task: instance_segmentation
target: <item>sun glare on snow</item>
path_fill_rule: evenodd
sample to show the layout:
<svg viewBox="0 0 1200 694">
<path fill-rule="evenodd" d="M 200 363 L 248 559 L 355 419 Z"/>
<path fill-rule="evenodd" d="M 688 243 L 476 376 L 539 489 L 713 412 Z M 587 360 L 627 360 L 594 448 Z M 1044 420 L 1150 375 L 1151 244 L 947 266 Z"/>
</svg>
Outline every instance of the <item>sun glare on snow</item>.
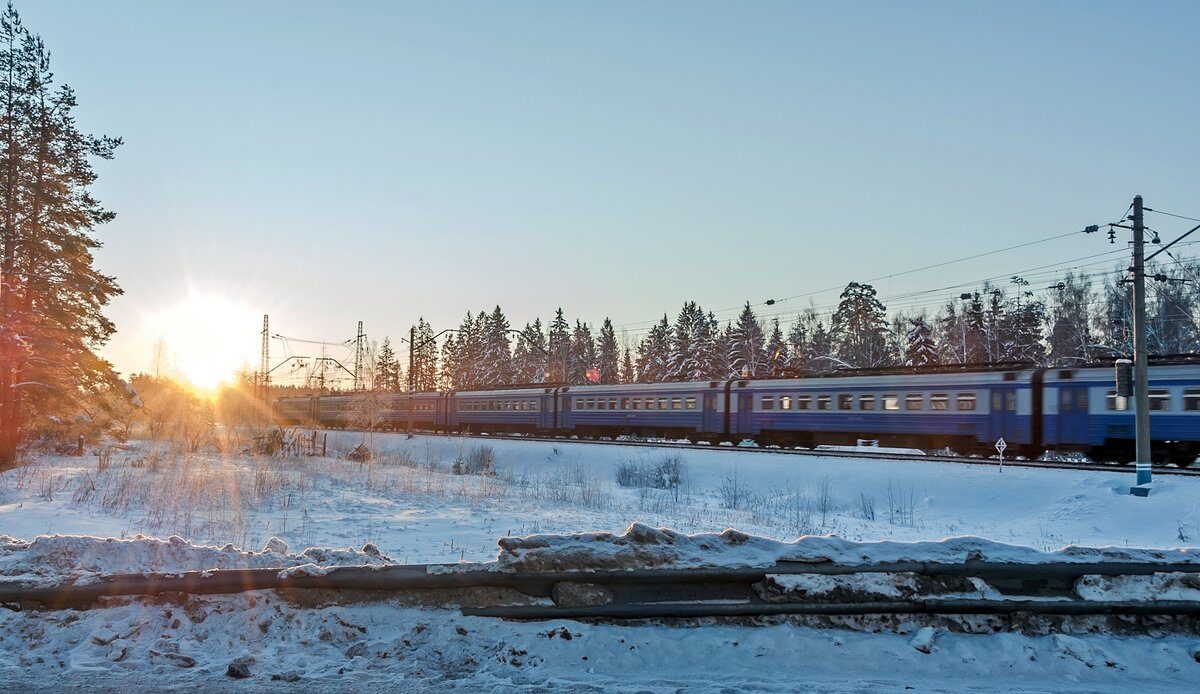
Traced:
<svg viewBox="0 0 1200 694">
<path fill-rule="evenodd" d="M 187 297 L 177 304 L 150 317 L 145 332 L 162 338 L 165 342 L 165 367 L 177 373 L 198 388 L 211 389 L 223 381 L 228 381 L 239 366 L 253 360 L 257 317 L 254 311 L 220 295 L 189 291 Z"/>
</svg>

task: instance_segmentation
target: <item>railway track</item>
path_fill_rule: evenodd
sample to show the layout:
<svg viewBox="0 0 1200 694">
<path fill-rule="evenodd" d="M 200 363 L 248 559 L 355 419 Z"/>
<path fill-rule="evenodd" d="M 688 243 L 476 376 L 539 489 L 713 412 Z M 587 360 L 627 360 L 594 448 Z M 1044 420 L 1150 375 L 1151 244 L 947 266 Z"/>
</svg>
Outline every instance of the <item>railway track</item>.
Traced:
<svg viewBox="0 0 1200 694">
<path fill-rule="evenodd" d="M 174 574 L 122 574 L 91 579 L 82 585 L 32 586 L 0 581 L 0 606 L 15 610 L 99 609 L 129 599 L 178 600 L 193 596 L 272 590 L 307 604 L 391 601 L 396 604 L 460 610 L 464 615 L 523 620 L 625 620 L 773 617 L 852 617 L 901 615 L 958 619 L 967 615 L 994 616 L 1025 624 L 1031 618 L 1082 618 L 1134 632 L 1143 626 L 1195 632 L 1200 625 L 1200 600 L 1162 599 L 1126 588 L 1107 596 L 1078 591 L 1079 582 L 1100 577 L 1115 584 L 1125 581 L 1176 581 L 1158 595 L 1180 594 L 1177 589 L 1200 581 L 1200 563 L 1060 563 L 1022 564 L 969 560 L 959 563 L 908 561 L 853 565 L 824 562 L 781 562 L 762 568 L 685 568 L 583 571 L 505 571 L 493 564 L 395 565 L 376 567 L 296 568 L 196 571 Z"/>
<path fill-rule="evenodd" d="M 898 460 L 951 463 L 969 465 L 999 466 L 1000 461 L 996 458 L 879 452 L 864 448 L 852 451 L 752 446 L 715 445 L 674 440 L 636 439 L 615 440 L 572 437 L 465 433 L 443 433 L 420 431 L 420 435 L 453 438 L 469 438 L 493 441 L 534 441 L 554 443 L 566 442 L 595 445 L 662 448 L 679 450 L 734 451 L 770 455 L 787 455 L 813 457 L 858 459 L 891 461 Z M 1075 470 L 1094 472 L 1128 472 L 1131 476 L 1134 471 L 1132 463 L 1053 461 L 1004 458 L 1003 465 L 1009 467 Z M 1178 476 L 1200 476 L 1200 469 L 1162 466 L 1155 465 L 1154 474 Z M 353 431 L 344 429 L 331 431 Z"/>
</svg>

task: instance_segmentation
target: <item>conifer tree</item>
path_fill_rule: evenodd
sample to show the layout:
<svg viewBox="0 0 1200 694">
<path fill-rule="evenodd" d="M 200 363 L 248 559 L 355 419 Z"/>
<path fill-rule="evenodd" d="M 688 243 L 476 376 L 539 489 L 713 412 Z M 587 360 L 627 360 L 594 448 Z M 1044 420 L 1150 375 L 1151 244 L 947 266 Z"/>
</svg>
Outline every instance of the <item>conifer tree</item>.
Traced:
<svg viewBox="0 0 1200 694">
<path fill-rule="evenodd" d="M 764 352 L 765 346 L 765 337 L 762 327 L 747 301 L 735 325 L 726 331 L 730 367 L 735 377 L 760 378 L 766 375 Z"/>
<path fill-rule="evenodd" d="M 838 359 L 854 367 L 866 368 L 884 365 L 888 362 L 887 339 L 886 309 L 876 296 L 876 291 L 871 285 L 851 282 L 841 294 L 839 305 L 831 320 L 831 334 Z"/>
<path fill-rule="evenodd" d="M 786 375 L 789 361 L 788 348 L 783 336 L 778 317 L 772 320 L 772 330 L 766 342 L 763 357 L 763 362 L 765 371 L 764 376 L 770 378 L 779 378 Z"/>
<path fill-rule="evenodd" d="M 514 376 L 519 383 L 541 383 L 547 381 L 547 344 L 540 318 L 531 323 L 526 324 L 517 340 L 513 358 Z"/>
<path fill-rule="evenodd" d="M 434 339 L 435 334 L 430 324 L 420 317 L 415 331 L 412 372 L 410 376 L 414 390 L 420 392 L 436 390 L 438 383 L 438 347 Z"/>
<path fill-rule="evenodd" d="M 570 327 L 560 306 L 556 311 L 555 317 L 549 326 L 548 345 L 548 360 L 547 371 L 550 375 L 549 382 L 558 383 L 568 383 L 571 354 L 571 346 Z"/>
<path fill-rule="evenodd" d="M 390 392 L 399 392 L 401 380 L 400 365 L 390 344 L 390 339 L 386 335 L 376 359 L 375 374 L 375 388 Z"/>
<path fill-rule="evenodd" d="M 1081 365 L 1092 361 L 1095 347 L 1089 326 L 1089 307 L 1092 295 L 1090 278 L 1083 274 L 1068 273 L 1052 295 L 1048 319 L 1051 326 L 1049 337 L 1049 351 L 1048 358 L 1051 364 L 1057 366 Z"/>
<path fill-rule="evenodd" d="M 595 342 L 591 334 L 590 326 L 577 319 L 571 340 L 569 383 L 574 384 L 587 384 L 599 379 L 594 379 L 597 360 L 595 349 Z"/>
<path fill-rule="evenodd" d="M 482 337 L 482 352 L 481 359 L 483 367 L 480 382 L 484 385 L 509 385 L 515 383 L 510 342 L 508 335 L 510 324 L 498 304 L 483 326 L 486 332 Z"/>
<path fill-rule="evenodd" d="M 621 382 L 619 366 L 619 349 L 611 320 L 607 316 L 603 322 L 598 340 L 598 365 L 601 384 L 616 384 Z"/>
<path fill-rule="evenodd" d="M 622 350 L 621 375 L 621 383 L 629 384 L 637 382 L 637 370 L 634 364 L 630 349 L 626 348 Z"/>
<path fill-rule="evenodd" d="M 907 332 L 904 365 L 916 367 L 935 365 L 939 363 L 937 347 L 933 337 L 931 328 L 922 317 L 909 320 L 911 327 Z"/>
<path fill-rule="evenodd" d="M 692 343 L 697 367 L 696 380 L 712 380 L 726 378 L 728 374 L 728 369 L 719 344 L 719 325 L 714 315 L 710 312 L 706 315 L 697 308 L 697 315 L 693 325 Z"/>
<path fill-rule="evenodd" d="M 694 325 L 698 308 L 694 302 L 686 302 L 677 317 L 672 334 L 670 360 L 666 380 L 673 381 L 684 381 L 697 380 L 698 367 L 693 345 L 694 331 Z"/>
<path fill-rule="evenodd" d="M 41 39 L 26 30 L 11 3 L 0 18 L 0 469 L 15 464 L 17 444 L 26 421 L 41 415 L 70 414 L 85 400 L 95 399 L 119 384 L 109 364 L 95 354 L 116 329 L 102 312 L 112 297 L 121 293 L 114 279 L 95 270 L 92 252 L 101 245 L 91 235 L 96 227 L 114 218 L 87 190 L 96 179 L 90 159 L 110 159 L 120 139 L 86 135 L 77 129 L 72 111 L 77 104 L 72 90 L 64 85 L 55 87 L 49 64 L 49 54 Z"/>
<path fill-rule="evenodd" d="M 664 314 L 662 320 L 653 326 L 639 346 L 637 362 L 637 382 L 646 383 L 663 382 L 670 376 L 671 352 L 671 329 L 668 317 Z"/>
</svg>

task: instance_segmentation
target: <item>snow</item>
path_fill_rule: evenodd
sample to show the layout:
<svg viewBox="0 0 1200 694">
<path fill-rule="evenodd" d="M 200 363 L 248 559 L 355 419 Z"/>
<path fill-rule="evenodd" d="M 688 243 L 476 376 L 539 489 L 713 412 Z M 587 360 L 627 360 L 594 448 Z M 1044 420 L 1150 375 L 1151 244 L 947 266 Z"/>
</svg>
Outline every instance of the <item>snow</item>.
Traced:
<svg viewBox="0 0 1200 694">
<path fill-rule="evenodd" d="M 500 571 L 534 567 L 747 566 L 782 561 L 897 561 L 910 558 L 1074 563 L 1107 560 L 1195 562 L 1200 532 L 1200 479 L 1158 476 L 1150 498 L 1130 497 L 1133 470 L 1040 470 L 922 462 L 790 456 L 735 448 L 652 448 L 503 438 L 471 439 L 330 432 L 330 453 L 336 457 L 364 441 L 380 455 L 364 464 L 337 459 L 175 455 L 140 441 L 114 451 L 105 470 L 96 458 L 44 457 L 0 476 L 0 580 L 38 585 L 94 581 L 99 575 L 270 567 L 296 575 L 318 575 L 335 566 L 419 563 L 491 562 Z M 513 623 L 389 603 L 322 604 L 261 591 L 234 595 L 108 600 L 103 610 L 0 612 L 0 690 L 62 687 L 115 692 L 170 688 L 222 691 L 422 691 L 432 688 L 472 691 L 905 691 L 1174 691 L 1200 690 L 1200 636 L 1165 632 L 1146 637 L 1101 633 L 965 633 L 902 619 L 879 632 L 768 620 L 680 625 L 652 624 Z M 1082 577 L 1075 588 L 1084 599 L 1198 599 L 1192 575 L 1163 573 L 1137 578 Z M 770 579 L 777 591 L 828 595 L 848 585 L 859 593 L 907 597 L 925 588 L 916 578 L 831 577 L 774 573 Z M 682 457 L 684 482 L 676 489 L 625 489 L 614 482 L 620 464 L 658 465 L 671 456 Z M 484 444 L 494 450 L 496 476 L 453 475 L 451 464 Z M 990 597 L 986 586 L 974 583 L 972 597 Z"/>
</svg>

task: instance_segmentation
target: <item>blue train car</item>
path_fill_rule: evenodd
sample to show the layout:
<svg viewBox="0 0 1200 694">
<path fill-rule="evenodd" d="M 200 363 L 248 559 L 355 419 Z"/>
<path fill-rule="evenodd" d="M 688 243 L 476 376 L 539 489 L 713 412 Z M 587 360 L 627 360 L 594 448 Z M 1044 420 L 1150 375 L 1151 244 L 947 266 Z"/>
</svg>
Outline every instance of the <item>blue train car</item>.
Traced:
<svg viewBox="0 0 1200 694">
<path fill-rule="evenodd" d="M 522 432 L 541 433 L 555 430 L 554 388 L 526 389 L 517 389 L 451 392 L 448 398 L 448 429 L 470 432 Z"/>
<path fill-rule="evenodd" d="M 680 382 L 562 387 L 559 391 L 559 428 L 583 435 L 636 435 L 705 438 L 716 432 L 719 382 Z"/>
<path fill-rule="evenodd" d="M 1012 448 L 1032 453 L 1038 437 L 1033 416 L 1040 394 L 1035 384 L 1036 372 L 1025 370 L 1004 371 L 915 373 L 841 376 L 762 381 L 735 381 L 728 387 L 728 432 L 737 436 L 798 445 L 853 445 L 857 439 L 875 439 L 886 445 L 926 448 L 950 447 L 962 451 L 989 450 L 1001 436 Z"/>
<path fill-rule="evenodd" d="M 1132 460 L 1135 444 L 1135 399 L 1116 395 L 1114 368 L 1047 369 L 1044 378 L 1043 432 L 1045 448 L 1061 450 L 1090 451 L 1093 457 L 1104 459 Z M 1155 463 L 1173 462 L 1181 466 L 1189 466 L 1200 452 L 1200 364 L 1158 364 L 1150 369 L 1148 386 L 1151 442 Z"/>
</svg>

